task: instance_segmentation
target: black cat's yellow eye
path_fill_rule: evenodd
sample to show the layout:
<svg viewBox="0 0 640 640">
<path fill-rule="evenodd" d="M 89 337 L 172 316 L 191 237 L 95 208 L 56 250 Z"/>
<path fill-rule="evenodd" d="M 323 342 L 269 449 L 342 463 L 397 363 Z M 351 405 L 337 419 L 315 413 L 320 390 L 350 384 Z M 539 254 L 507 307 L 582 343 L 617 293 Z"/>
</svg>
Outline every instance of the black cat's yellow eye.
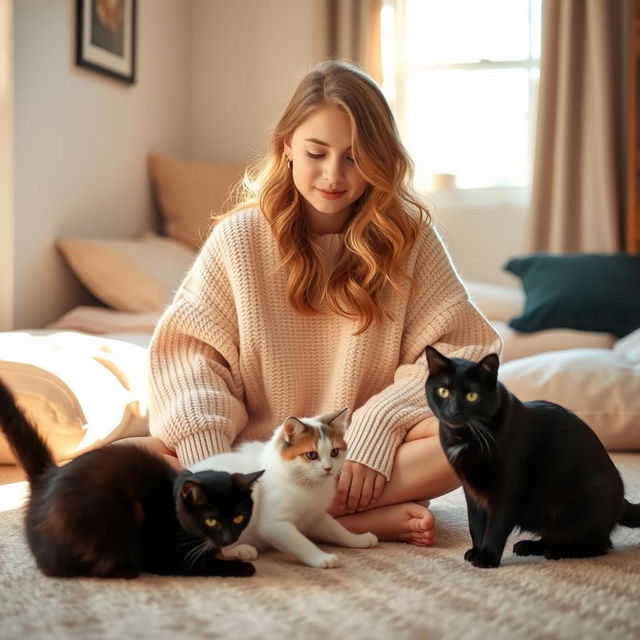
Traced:
<svg viewBox="0 0 640 640">
<path fill-rule="evenodd" d="M 473 403 L 477 401 L 479 397 L 479 393 L 471 391 L 473 392 L 468 392 L 465 396 L 466 401 L 470 403 Z"/>
<path fill-rule="evenodd" d="M 318 453 L 315 451 L 310 451 L 305 453 L 306 457 L 310 460 L 317 460 L 319 456 L 318 457 Z"/>
<path fill-rule="evenodd" d="M 448 388 L 444 387 L 438 387 L 436 391 L 439 397 L 444 398 L 448 398 L 450 394 L 450 392 Z"/>
<path fill-rule="evenodd" d="M 244 516 L 243 515 L 239 515 L 235 517 L 234 517 L 233 521 L 235 524 L 239 524 L 244 520 Z"/>
<path fill-rule="evenodd" d="M 212 518 L 207 518 L 206 517 L 205 522 L 208 527 L 216 527 L 218 523 L 216 519 Z"/>
<path fill-rule="evenodd" d="M 338 448 L 335 448 L 331 450 L 331 457 L 336 457 L 339 455 L 340 451 Z"/>
</svg>

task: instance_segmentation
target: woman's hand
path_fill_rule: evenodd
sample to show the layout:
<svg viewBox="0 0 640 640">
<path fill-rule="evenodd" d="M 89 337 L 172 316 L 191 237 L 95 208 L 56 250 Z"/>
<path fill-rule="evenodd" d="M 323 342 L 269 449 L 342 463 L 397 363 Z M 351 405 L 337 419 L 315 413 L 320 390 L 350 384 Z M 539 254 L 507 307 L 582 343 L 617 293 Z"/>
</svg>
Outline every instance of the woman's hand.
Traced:
<svg viewBox="0 0 640 640">
<path fill-rule="evenodd" d="M 386 482 L 385 476 L 365 465 L 356 462 L 346 461 L 339 476 L 335 502 L 338 507 L 350 511 L 362 510 L 375 503 L 382 493 Z"/>
</svg>

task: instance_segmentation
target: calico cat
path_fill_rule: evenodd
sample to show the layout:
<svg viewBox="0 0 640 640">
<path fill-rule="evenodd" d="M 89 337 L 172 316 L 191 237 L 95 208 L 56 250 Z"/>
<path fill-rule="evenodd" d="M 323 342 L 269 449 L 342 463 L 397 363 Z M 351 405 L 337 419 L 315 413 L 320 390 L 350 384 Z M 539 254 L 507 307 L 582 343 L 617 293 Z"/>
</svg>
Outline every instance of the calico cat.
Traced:
<svg viewBox="0 0 640 640">
<path fill-rule="evenodd" d="M 234 547 L 222 550 L 225 556 L 248 560 L 256 559 L 258 550 L 274 548 L 293 555 L 304 564 L 317 568 L 332 568 L 340 565 L 337 555 L 323 552 L 307 536 L 322 542 L 353 548 L 366 548 L 377 546 L 377 537 L 371 533 L 355 534 L 350 532 L 326 512 L 334 500 L 336 477 L 344 463 L 346 446 L 343 436 L 346 425 L 346 408 L 333 413 L 309 418 L 289 417 L 277 428 L 269 442 L 247 442 L 236 452 L 217 455 L 191 466 L 192 471 L 211 469 L 245 473 L 257 468 L 265 469 L 264 475 L 255 486 L 253 496 L 255 504 L 252 519 Z"/>
<path fill-rule="evenodd" d="M 244 475 L 210 471 L 197 473 L 175 471 L 162 457 L 132 445 L 111 445 L 85 453 L 63 466 L 57 466 L 47 444 L 17 405 L 11 392 L 0 380 L 0 425 L 17 459 L 26 472 L 31 491 L 26 513 L 26 534 L 29 545 L 39 567 L 45 575 L 59 577 L 85 576 L 134 578 L 141 572 L 175 575 L 251 576 L 256 570 L 250 563 L 220 559 L 215 556 L 219 549 L 233 543 L 250 521 L 253 503 L 250 490 L 262 471 Z"/>
<path fill-rule="evenodd" d="M 640 504 L 630 504 L 624 497 L 624 487 L 619 473 L 595 433 L 577 416 L 559 405 L 543 401 L 521 402 L 497 380 L 499 361 L 497 354 L 486 355 L 479 363 L 457 358 L 449 359 L 430 346 L 426 353 L 430 373 L 426 385 L 427 402 L 438 420 L 441 444 L 464 489 L 472 544 L 464 558 L 478 568 L 499 567 L 507 537 L 515 527 L 537 534 L 541 539 L 518 541 L 512 551 L 519 556 L 538 555 L 551 559 L 566 557 L 587 557 L 605 554 L 611 547 L 610 535 L 615 526 L 640 527 Z"/>
</svg>

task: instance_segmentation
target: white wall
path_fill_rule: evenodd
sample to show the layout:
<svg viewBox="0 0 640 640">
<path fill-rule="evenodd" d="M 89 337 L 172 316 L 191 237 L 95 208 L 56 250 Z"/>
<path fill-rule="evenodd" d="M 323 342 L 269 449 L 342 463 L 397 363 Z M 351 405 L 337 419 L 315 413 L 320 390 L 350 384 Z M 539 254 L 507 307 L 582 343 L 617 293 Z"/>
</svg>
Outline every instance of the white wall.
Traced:
<svg viewBox="0 0 640 640">
<path fill-rule="evenodd" d="M 193 0 L 193 46 L 191 132 L 191 155 L 198 160 L 242 164 L 255 154 L 263 151 L 269 129 L 281 114 L 296 85 L 309 66 L 324 56 L 323 43 L 324 0 Z"/>
<path fill-rule="evenodd" d="M 520 207 L 503 204 L 491 209 L 472 209 L 458 210 L 435 207 L 434 219 L 459 273 L 464 280 L 519 286 L 516 278 L 502 270 L 509 258 L 522 255 L 525 251 L 526 211 Z"/>
<path fill-rule="evenodd" d="M 145 161 L 146 152 L 153 149 L 184 156 L 188 147 L 191 2 L 171 0 L 138 0 L 137 83 L 130 86 L 75 65 L 75 0 L 15 0 L 13 21 L 14 59 L 14 161 L 15 193 L 14 212 L 15 290 L 13 323 L 16 328 L 42 326 L 76 304 L 90 300 L 82 287 L 75 283 L 54 247 L 54 239 L 64 236 L 133 236 L 150 224 L 152 213 Z"/>
<path fill-rule="evenodd" d="M 13 279 L 14 268 L 13 223 L 13 115 L 12 111 L 13 79 L 12 0 L 0 0 L 0 330 L 11 329 L 13 321 L 14 294 Z"/>
</svg>

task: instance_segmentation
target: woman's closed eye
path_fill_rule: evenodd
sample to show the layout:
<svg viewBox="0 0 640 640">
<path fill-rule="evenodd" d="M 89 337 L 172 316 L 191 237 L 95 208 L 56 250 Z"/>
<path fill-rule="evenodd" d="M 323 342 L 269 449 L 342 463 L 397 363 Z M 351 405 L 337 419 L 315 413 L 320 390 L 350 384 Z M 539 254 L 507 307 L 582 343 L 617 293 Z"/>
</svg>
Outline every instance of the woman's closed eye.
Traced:
<svg viewBox="0 0 640 640">
<path fill-rule="evenodd" d="M 324 154 L 315 154 L 311 152 L 308 151 L 307 154 L 308 157 L 314 159 L 320 159 L 324 157 Z"/>
</svg>

